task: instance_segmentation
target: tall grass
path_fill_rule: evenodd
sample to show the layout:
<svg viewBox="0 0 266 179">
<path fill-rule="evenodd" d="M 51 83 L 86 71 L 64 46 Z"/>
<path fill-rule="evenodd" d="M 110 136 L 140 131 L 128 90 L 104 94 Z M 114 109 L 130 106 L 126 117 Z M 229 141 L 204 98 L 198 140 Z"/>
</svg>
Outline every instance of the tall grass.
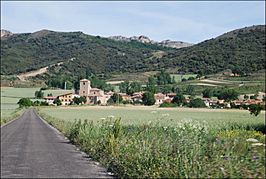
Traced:
<svg viewBox="0 0 266 179">
<path fill-rule="evenodd" d="M 223 130 L 209 127 L 207 123 L 185 120 L 181 121 L 176 127 L 163 126 L 159 126 L 155 123 L 142 124 L 138 126 L 134 125 L 125 126 L 121 125 L 121 118 L 114 118 L 110 117 L 100 122 L 86 121 L 77 120 L 74 122 L 68 122 L 47 116 L 43 116 L 48 122 L 59 129 L 74 143 L 96 160 L 99 161 L 119 177 L 133 177 L 156 178 L 160 177 L 173 178 L 217 178 L 226 177 L 261 178 L 265 178 L 265 143 L 265 137 L 261 132 L 253 131 L 248 131 L 244 128 L 239 127 L 225 126 Z M 255 144 L 246 140 L 252 137 L 258 141 Z"/>
</svg>

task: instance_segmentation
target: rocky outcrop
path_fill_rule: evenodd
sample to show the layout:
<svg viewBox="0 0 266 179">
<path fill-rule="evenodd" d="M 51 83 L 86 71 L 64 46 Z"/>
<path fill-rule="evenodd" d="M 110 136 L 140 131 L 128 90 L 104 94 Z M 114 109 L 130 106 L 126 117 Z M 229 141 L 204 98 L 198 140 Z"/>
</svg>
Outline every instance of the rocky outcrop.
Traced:
<svg viewBox="0 0 266 179">
<path fill-rule="evenodd" d="M 159 42 L 157 42 L 148 38 L 147 36 L 142 35 L 140 36 L 134 36 L 127 38 L 129 37 L 119 36 L 112 36 L 107 38 L 118 41 L 126 41 L 124 42 L 137 41 L 143 43 L 147 43 L 154 44 L 166 47 L 175 48 L 180 48 L 192 46 L 193 44 L 185 42 L 180 41 L 176 41 L 166 40 Z"/>
<path fill-rule="evenodd" d="M 1 29 L 1 38 L 8 37 L 13 35 L 13 33 L 7 30 Z"/>
</svg>

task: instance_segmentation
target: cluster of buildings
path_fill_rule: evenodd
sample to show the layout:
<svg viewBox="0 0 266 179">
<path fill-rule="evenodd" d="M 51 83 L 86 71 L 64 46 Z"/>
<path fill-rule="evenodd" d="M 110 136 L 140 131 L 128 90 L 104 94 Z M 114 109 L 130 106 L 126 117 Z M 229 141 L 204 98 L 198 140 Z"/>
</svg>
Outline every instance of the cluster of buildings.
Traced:
<svg viewBox="0 0 266 179">
<path fill-rule="evenodd" d="M 53 102 L 56 98 L 60 99 L 62 105 L 68 105 L 72 103 L 73 103 L 73 99 L 76 97 L 78 98 L 82 96 L 86 98 L 86 104 L 98 104 L 105 105 L 108 103 L 107 102 L 114 93 L 114 92 L 111 91 L 106 93 L 105 94 L 103 90 L 96 88 L 91 88 L 91 84 L 89 80 L 85 79 L 81 79 L 83 80 L 80 80 L 80 89 L 77 94 L 73 92 L 60 95 L 56 97 L 52 96 L 48 96 L 44 98 L 49 105 L 53 104 Z M 207 107 L 220 107 L 231 108 L 231 105 L 238 106 L 246 105 L 257 104 L 265 105 L 265 102 L 263 100 L 265 97 L 265 93 L 259 93 L 259 96 L 255 99 L 247 99 L 249 100 L 240 99 L 232 101 L 230 103 L 223 100 L 207 98 L 202 98 L 202 99 Z M 134 104 L 142 102 L 143 92 L 137 92 L 132 95 L 129 95 L 125 93 L 117 93 L 122 96 L 123 101 L 127 101 L 129 103 L 134 103 Z M 155 101 L 155 105 L 159 105 L 165 102 L 169 102 L 170 103 L 176 95 L 176 93 L 169 93 L 165 94 L 161 93 L 157 93 L 154 95 Z M 191 99 L 190 100 L 187 96 L 185 102 L 189 103 Z"/>
</svg>

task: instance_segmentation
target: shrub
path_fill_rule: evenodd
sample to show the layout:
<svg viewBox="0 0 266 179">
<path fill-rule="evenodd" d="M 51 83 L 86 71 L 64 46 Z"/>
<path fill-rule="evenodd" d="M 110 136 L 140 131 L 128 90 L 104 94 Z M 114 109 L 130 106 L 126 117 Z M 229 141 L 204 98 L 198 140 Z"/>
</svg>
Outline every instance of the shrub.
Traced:
<svg viewBox="0 0 266 179">
<path fill-rule="evenodd" d="M 260 105 L 253 104 L 249 106 L 249 110 L 251 115 L 258 116 L 261 111 L 261 110 L 264 108 Z"/>
<path fill-rule="evenodd" d="M 177 104 L 166 102 L 162 103 L 159 107 L 176 107 L 177 105 Z"/>
<path fill-rule="evenodd" d="M 63 104 L 62 103 L 60 99 L 58 98 L 57 98 L 52 102 L 58 106 Z"/>
</svg>

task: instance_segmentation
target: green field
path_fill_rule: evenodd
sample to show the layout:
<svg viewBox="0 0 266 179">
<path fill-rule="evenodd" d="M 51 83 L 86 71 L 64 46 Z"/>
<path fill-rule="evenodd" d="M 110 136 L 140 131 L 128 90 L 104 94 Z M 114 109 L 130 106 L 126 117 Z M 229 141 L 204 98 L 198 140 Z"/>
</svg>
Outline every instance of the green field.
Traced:
<svg viewBox="0 0 266 179">
<path fill-rule="evenodd" d="M 198 75 L 194 74 L 186 74 L 182 75 L 176 74 L 172 74 L 170 75 L 172 79 L 173 78 L 174 78 L 176 82 L 181 82 L 183 78 L 184 79 L 188 79 L 190 77 L 194 77 L 194 78 Z"/>
<path fill-rule="evenodd" d="M 96 107 L 91 106 L 87 107 L 83 107 L 79 108 L 75 107 L 54 107 L 40 108 L 40 112 L 62 120 L 71 121 L 78 119 L 84 120 L 84 119 L 96 121 L 100 121 L 104 120 L 109 117 L 121 117 L 121 121 L 123 125 L 139 125 L 149 123 L 158 123 L 163 126 L 173 126 L 178 125 L 179 122 L 183 120 L 196 120 L 200 122 L 206 122 L 213 127 L 224 126 L 230 123 L 247 124 L 264 124 L 265 118 L 265 113 L 263 112 L 257 117 L 251 116 L 247 110 L 230 110 L 208 109 L 195 109 L 185 108 L 165 109 L 153 107 Z"/>
<path fill-rule="evenodd" d="M 178 108 L 168 109 L 164 108 L 148 107 L 112 107 L 90 106 L 85 106 L 81 107 L 47 107 L 38 109 L 39 114 L 52 125 L 56 127 L 66 135 L 70 141 L 78 145 L 82 150 L 90 155 L 93 159 L 98 161 L 119 177 L 126 178 L 152 177 L 157 178 L 242 178 L 265 178 L 265 136 L 260 131 L 265 131 L 265 111 L 257 117 L 250 116 L 249 111 L 233 110 L 200 109 Z M 249 142 L 251 140 L 256 142 Z"/>
<path fill-rule="evenodd" d="M 39 90 L 41 88 L 19 88 L 5 87 L 1 87 L 1 121 L 4 120 L 10 120 L 18 115 L 20 112 L 18 109 L 19 106 L 18 106 L 17 102 L 22 98 L 29 98 L 33 101 L 38 99 L 34 99 L 35 97 L 35 91 Z M 57 95 L 65 93 L 72 92 L 69 90 L 45 90 L 44 92 L 44 96 L 47 96 L 47 94 L 51 93 L 56 96 Z"/>
</svg>

